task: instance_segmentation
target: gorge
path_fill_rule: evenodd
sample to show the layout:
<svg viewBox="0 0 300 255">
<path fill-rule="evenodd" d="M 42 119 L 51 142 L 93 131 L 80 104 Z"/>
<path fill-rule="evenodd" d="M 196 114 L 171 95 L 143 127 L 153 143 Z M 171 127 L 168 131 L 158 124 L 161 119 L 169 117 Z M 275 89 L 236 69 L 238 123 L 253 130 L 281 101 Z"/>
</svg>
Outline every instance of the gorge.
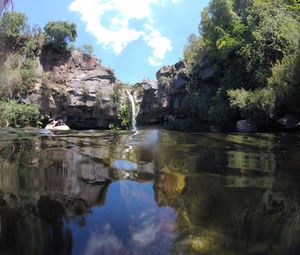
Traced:
<svg viewBox="0 0 300 255">
<path fill-rule="evenodd" d="M 134 102 L 138 111 L 136 118 L 137 125 L 158 125 L 171 129 L 184 131 L 239 132 L 245 133 L 283 131 L 298 131 L 300 126 L 299 87 L 299 68 L 300 64 L 299 43 L 300 34 L 299 23 L 299 4 L 294 1 L 276 0 L 276 5 L 271 1 L 212 0 L 202 13 L 199 28 L 199 35 L 191 34 L 184 49 L 182 60 L 174 64 L 161 67 L 156 74 L 156 80 L 145 79 L 135 84 L 126 84 L 118 80 L 112 69 L 104 66 L 92 53 L 92 48 L 88 45 L 80 50 L 71 45 L 77 37 L 76 24 L 68 22 L 48 22 L 42 30 L 36 30 L 28 25 L 26 16 L 21 13 L 7 13 L 0 19 L 0 109 L 0 126 L 18 127 L 44 125 L 48 116 L 63 119 L 72 129 L 124 129 L 134 125 L 131 112 L 136 108 L 129 106 Z M 134 100 L 128 101 L 128 94 L 133 96 Z M 23 27 L 28 27 L 27 33 Z"/>
<path fill-rule="evenodd" d="M 29 25 L 25 14 L 7 11 L 0 19 L 0 254 L 9 255 L 115 255 L 153 255 L 300 255 L 300 129 L 300 25 L 300 3 L 295 0 L 212 0 L 202 11 L 198 34 L 191 34 L 180 58 L 173 64 L 160 67 L 154 80 L 146 78 L 134 84 L 127 84 L 118 79 L 113 69 L 104 65 L 99 57 L 95 56 L 91 45 L 73 46 L 77 35 L 76 24 L 65 21 L 49 21 L 42 30 Z M 50 117 L 63 120 L 72 129 L 67 131 L 43 129 Z M 139 3 L 143 8 L 145 1 L 80 1 L 84 7 L 89 4 L 101 13 L 98 3 L 119 3 L 128 8 L 127 3 Z M 55 5 L 55 1 L 39 1 L 34 3 Z M 162 43 L 157 37 L 153 40 L 144 37 L 153 43 Z M 138 14 L 132 7 L 132 15 Z"/>
</svg>

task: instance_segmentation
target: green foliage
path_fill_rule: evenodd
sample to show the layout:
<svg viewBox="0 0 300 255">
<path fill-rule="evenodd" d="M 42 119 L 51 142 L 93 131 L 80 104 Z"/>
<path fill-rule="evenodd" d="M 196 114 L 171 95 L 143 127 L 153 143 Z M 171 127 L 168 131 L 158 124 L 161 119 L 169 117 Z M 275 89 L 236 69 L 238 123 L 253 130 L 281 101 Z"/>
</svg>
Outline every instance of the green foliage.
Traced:
<svg viewBox="0 0 300 255">
<path fill-rule="evenodd" d="M 5 100 L 14 98 L 14 96 L 26 95 L 27 91 L 33 88 L 34 83 L 36 80 L 36 64 L 37 66 L 36 60 L 27 58 L 23 61 L 19 53 L 11 54 L 10 60 L 10 64 L 9 68 L 1 68 L 0 73 L 0 100 Z"/>
<path fill-rule="evenodd" d="M 163 76 L 161 76 L 158 81 L 161 86 L 161 87 L 166 89 L 170 88 L 171 84 L 171 79 L 167 77 Z"/>
<path fill-rule="evenodd" d="M 129 103 L 127 98 L 126 91 L 129 87 L 129 84 L 118 83 L 114 85 L 113 90 L 112 98 L 111 98 L 115 106 L 116 110 L 119 120 L 119 127 L 125 128 L 129 128 L 130 122 L 131 117 Z"/>
<path fill-rule="evenodd" d="M 68 45 L 70 42 L 74 42 L 76 40 L 77 34 L 76 26 L 74 23 L 70 23 L 65 21 L 57 21 L 55 22 L 48 22 L 44 28 L 46 35 L 46 45 L 50 45 L 59 51 L 66 50 Z"/>
<path fill-rule="evenodd" d="M 121 119 L 121 127 L 129 127 L 130 120 L 131 116 L 130 117 L 130 112 L 128 104 L 124 105 L 123 105 L 119 108 L 119 112 Z"/>
<path fill-rule="evenodd" d="M 208 113 L 209 109 L 210 101 L 211 101 L 210 97 L 203 93 L 199 92 L 192 92 L 187 95 L 183 100 L 182 105 L 182 109 L 184 112 L 189 118 L 207 122 L 209 119 Z"/>
<path fill-rule="evenodd" d="M 31 89 L 33 85 L 36 80 L 36 72 L 35 74 L 36 65 L 37 65 L 35 60 L 31 59 L 26 59 L 23 63 L 23 64 L 20 70 L 19 69 L 20 78 L 20 82 L 19 84 L 20 88 L 20 92 L 26 93 L 27 90 Z"/>
<path fill-rule="evenodd" d="M 204 54 L 204 47 L 205 45 L 202 37 L 198 37 L 194 34 L 191 34 L 188 38 L 188 44 L 184 47 L 184 51 L 183 53 L 185 62 L 190 63 L 197 63 Z"/>
<path fill-rule="evenodd" d="M 251 1 L 245 0 L 211 0 L 209 6 L 203 10 L 201 17 L 201 23 L 199 27 L 200 36 L 191 35 L 184 50 L 184 57 L 189 66 L 190 73 L 189 100 L 189 109 L 188 113 L 191 117 L 197 115 L 200 119 L 223 125 L 238 118 L 242 115 L 251 118 L 261 117 L 267 119 L 274 118 L 284 111 L 300 112 L 299 80 L 299 65 L 298 56 L 300 32 L 299 15 L 299 1 L 293 0 L 255 0 Z M 202 73 L 215 67 L 214 77 L 209 80 L 202 80 Z"/>
<path fill-rule="evenodd" d="M 89 44 L 85 44 L 81 47 L 83 48 L 83 52 L 89 55 L 92 55 L 94 51 L 93 46 Z"/>
<path fill-rule="evenodd" d="M 231 90 L 227 91 L 230 98 L 230 102 L 232 107 L 237 107 L 241 112 L 244 117 L 253 119 L 257 116 L 261 117 L 262 115 L 266 115 L 266 117 L 273 117 L 273 115 L 275 104 L 275 95 L 273 90 L 267 88 L 257 89 L 253 91 L 247 91 L 243 88 L 241 89 Z"/>
<path fill-rule="evenodd" d="M 282 108 L 283 109 L 288 112 L 300 112 L 300 76 L 299 72 L 300 68 L 300 57 L 299 52 L 293 56 L 286 56 L 275 64 L 272 69 L 272 76 L 268 79 L 268 83 L 266 87 L 250 91 L 244 90 L 246 89 L 229 90 L 228 94 L 230 98 L 231 106 L 236 107 L 241 111 L 242 115 L 248 118 L 255 118 L 258 114 L 260 117 L 264 115 L 268 118 L 272 118 L 280 116 Z"/>
<path fill-rule="evenodd" d="M 230 106 L 229 97 L 228 99 L 227 90 L 225 87 L 220 87 L 213 98 L 208 112 L 209 114 L 209 118 L 210 122 L 215 123 L 213 124 L 221 125 L 224 127 L 229 127 L 231 124 L 232 119 L 235 117 L 236 113 Z"/>
<path fill-rule="evenodd" d="M 26 57 L 29 58 L 33 58 L 37 56 L 41 50 L 45 40 L 45 36 L 42 33 L 35 37 L 31 37 L 28 41 L 27 40 L 23 48 L 23 52 Z"/>
<path fill-rule="evenodd" d="M 272 76 L 268 80 L 268 88 L 273 90 L 275 95 L 275 102 L 276 110 L 275 114 L 281 111 L 279 109 L 285 109 L 290 112 L 300 112 L 300 71 L 299 73 L 300 67 L 300 52 L 298 51 L 297 53 L 291 56 L 285 56 L 282 61 L 277 62 L 272 69 Z"/>
<path fill-rule="evenodd" d="M 0 44 L 1 48 L 9 49 L 13 48 L 17 46 L 21 43 L 21 39 L 27 26 L 27 19 L 25 15 L 24 14 L 15 12 L 12 13 L 6 12 L 0 20 Z"/>
<path fill-rule="evenodd" d="M 0 127 L 16 127 L 18 128 L 22 127 L 31 126 L 35 127 L 38 126 L 39 118 L 40 114 L 39 111 L 39 107 L 36 105 L 28 105 L 20 104 L 16 102 L 13 101 L 7 102 L 0 101 Z"/>
</svg>

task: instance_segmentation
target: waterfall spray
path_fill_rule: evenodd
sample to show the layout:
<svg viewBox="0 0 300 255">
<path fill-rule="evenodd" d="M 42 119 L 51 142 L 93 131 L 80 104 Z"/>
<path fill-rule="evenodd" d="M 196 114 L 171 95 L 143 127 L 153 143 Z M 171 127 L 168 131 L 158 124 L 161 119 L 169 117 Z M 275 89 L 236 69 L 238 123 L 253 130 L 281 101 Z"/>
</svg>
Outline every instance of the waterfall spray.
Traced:
<svg viewBox="0 0 300 255">
<path fill-rule="evenodd" d="M 129 100 L 131 104 L 131 129 L 134 131 L 138 130 L 136 128 L 136 118 L 135 120 L 136 116 L 135 105 L 133 96 L 130 94 L 128 90 L 126 90 L 126 92 L 128 96 Z"/>
</svg>

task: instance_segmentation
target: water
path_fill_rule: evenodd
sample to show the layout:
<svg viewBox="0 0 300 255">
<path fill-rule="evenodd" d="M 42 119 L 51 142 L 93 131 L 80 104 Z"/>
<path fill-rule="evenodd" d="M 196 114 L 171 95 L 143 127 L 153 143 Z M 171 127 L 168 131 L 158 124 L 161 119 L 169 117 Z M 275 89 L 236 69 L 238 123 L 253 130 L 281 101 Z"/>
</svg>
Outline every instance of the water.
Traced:
<svg viewBox="0 0 300 255">
<path fill-rule="evenodd" d="M 0 133 L 0 254 L 102 254 L 251 254 L 296 254 L 300 254 L 300 212 L 299 208 L 300 188 L 300 136 L 296 134 L 254 134 L 250 135 L 230 134 L 209 134 L 183 133 L 158 130 L 143 130 L 135 133 L 129 132 L 92 131 L 60 133 L 51 133 L 33 129 L 26 130 L 2 129 Z"/>
<path fill-rule="evenodd" d="M 136 113 L 134 99 L 133 97 L 127 89 L 126 91 L 127 95 L 131 105 L 131 127 L 132 131 L 136 131 L 137 130 L 136 127 Z"/>
</svg>

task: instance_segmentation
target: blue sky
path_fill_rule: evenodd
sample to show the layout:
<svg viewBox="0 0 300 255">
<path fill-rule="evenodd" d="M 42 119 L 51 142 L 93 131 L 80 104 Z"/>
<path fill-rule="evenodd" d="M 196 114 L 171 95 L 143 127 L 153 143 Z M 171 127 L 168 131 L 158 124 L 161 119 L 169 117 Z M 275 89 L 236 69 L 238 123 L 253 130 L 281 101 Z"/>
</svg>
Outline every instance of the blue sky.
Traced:
<svg viewBox="0 0 300 255">
<path fill-rule="evenodd" d="M 146 77 L 155 78 L 155 74 L 159 68 L 163 65 L 173 64 L 182 58 L 182 52 L 187 40 L 187 36 L 191 33 L 197 33 L 201 10 L 208 5 L 209 0 L 63 0 L 29 0 L 23 1 L 19 0 L 15 0 L 15 10 L 26 14 L 30 24 L 36 24 L 42 27 L 48 22 L 61 20 L 65 21 L 74 22 L 77 26 L 78 35 L 75 46 L 79 47 L 85 44 L 91 44 L 94 49 L 94 55 L 101 60 L 103 65 L 113 68 L 118 78 L 124 82 L 133 83 L 140 81 Z"/>
</svg>

